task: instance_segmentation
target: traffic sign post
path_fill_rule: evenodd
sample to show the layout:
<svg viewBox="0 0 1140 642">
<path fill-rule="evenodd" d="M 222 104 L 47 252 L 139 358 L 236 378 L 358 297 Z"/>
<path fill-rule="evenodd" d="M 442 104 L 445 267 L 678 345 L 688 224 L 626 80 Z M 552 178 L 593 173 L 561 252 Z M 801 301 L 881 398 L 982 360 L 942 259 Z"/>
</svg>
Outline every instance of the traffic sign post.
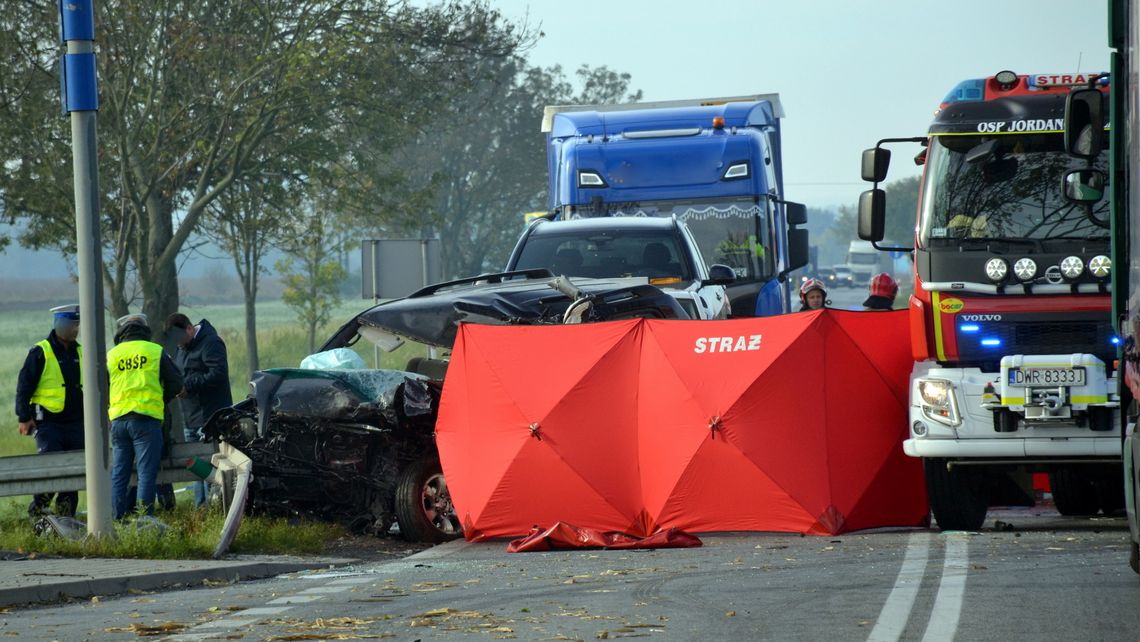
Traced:
<svg viewBox="0 0 1140 642">
<path fill-rule="evenodd" d="M 70 115 L 73 145 L 73 166 L 80 307 L 82 318 L 80 338 L 84 348 L 81 367 L 86 376 L 83 391 L 88 534 L 95 536 L 113 535 L 110 488 L 110 461 L 107 382 L 104 376 L 106 353 L 102 277 L 101 236 L 99 218 L 96 123 L 98 101 L 94 47 L 94 0 L 59 0 L 61 42 L 67 46 L 60 65 L 63 112 Z"/>
</svg>

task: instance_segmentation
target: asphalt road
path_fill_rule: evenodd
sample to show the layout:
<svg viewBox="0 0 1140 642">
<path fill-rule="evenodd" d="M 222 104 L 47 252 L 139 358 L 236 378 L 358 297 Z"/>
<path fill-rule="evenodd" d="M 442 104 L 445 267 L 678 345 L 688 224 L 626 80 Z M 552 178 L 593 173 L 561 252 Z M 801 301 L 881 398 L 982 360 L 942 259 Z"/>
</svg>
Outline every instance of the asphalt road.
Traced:
<svg viewBox="0 0 1140 642">
<path fill-rule="evenodd" d="M 821 537 L 756 534 L 705 535 L 703 548 L 647 551 L 590 551 L 508 554 L 504 542 L 448 544 L 402 560 L 325 573 L 296 575 L 249 583 L 102 599 L 54 607 L 14 610 L 4 615 L 0 635 L 40 640 L 132 639 L 156 626 L 171 640 L 222 639 L 258 640 L 390 638 L 400 640 L 586 640 L 643 637 L 664 640 L 1134 640 L 1140 630 L 1140 579 L 1127 566 L 1127 530 L 1122 518 L 1075 520 L 1026 508 L 993 514 L 981 533 L 940 533 L 935 530 L 885 531 Z"/>
</svg>

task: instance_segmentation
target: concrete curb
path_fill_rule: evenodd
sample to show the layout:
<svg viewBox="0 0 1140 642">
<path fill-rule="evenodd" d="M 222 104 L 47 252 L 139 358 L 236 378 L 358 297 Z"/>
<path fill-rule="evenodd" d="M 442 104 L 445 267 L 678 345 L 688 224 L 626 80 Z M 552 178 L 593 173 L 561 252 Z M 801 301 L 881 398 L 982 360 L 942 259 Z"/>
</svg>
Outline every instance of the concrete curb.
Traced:
<svg viewBox="0 0 1140 642">
<path fill-rule="evenodd" d="M 72 560 L 14 561 L 4 562 L 2 574 L 8 578 L 0 588 L 0 607 L 22 606 L 128 593 L 134 591 L 149 591 L 180 586 L 190 587 L 200 586 L 205 582 L 234 582 L 265 578 L 298 571 L 328 568 L 353 563 L 358 560 L 321 558 L 315 559 L 208 561 L 180 560 L 176 561 L 144 560 Z M 59 563 L 66 564 L 66 572 L 56 572 Z M 145 570 L 146 565 L 152 565 L 151 571 Z M 47 567 L 46 562 L 58 563 Z"/>
</svg>

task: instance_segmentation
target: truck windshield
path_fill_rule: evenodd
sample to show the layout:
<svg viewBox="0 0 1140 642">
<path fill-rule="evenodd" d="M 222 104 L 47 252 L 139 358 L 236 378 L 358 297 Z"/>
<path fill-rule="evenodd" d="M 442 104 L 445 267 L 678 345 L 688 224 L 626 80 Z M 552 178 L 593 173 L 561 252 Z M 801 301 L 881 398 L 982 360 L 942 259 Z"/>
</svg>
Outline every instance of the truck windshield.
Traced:
<svg viewBox="0 0 1140 642">
<path fill-rule="evenodd" d="M 739 282 L 767 280 L 775 271 L 775 250 L 767 201 L 756 202 L 751 199 L 695 199 L 691 200 L 650 201 L 631 203 L 607 203 L 603 205 L 604 211 L 596 212 L 580 206 L 578 211 L 587 215 L 675 217 L 687 224 L 707 266 L 715 264 L 727 265 L 735 271 Z"/>
<path fill-rule="evenodd" d="M 920 227 L 920 243 L 925 246 L 955 244 L 966 238 L 1005 239 L 1108 239 L 1108 230 L 1089 219 L 1085 206 L 1067 202 L 1062 193 L 1062 176 L 1068 170 L 1083 167 L 1083 162 L 1064 153 L 1062 135 L 1058 133 L 984 136 L 934 136 L 927 156 Z M 1107 221 L 1108 202 L 1106 198 L 1092 206 L 1094 217 Z M 1106 171 L 1106 161 L 1103 153 L 1094 166 Z"/>
</svg>

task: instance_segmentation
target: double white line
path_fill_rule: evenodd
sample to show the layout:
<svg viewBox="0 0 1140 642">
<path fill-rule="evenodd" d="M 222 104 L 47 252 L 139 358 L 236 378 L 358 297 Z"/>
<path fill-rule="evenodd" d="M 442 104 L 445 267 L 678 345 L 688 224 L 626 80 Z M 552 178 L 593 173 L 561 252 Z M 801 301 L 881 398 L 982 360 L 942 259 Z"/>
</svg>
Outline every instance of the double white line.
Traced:
<svg viewBox="0 0 1140 642">
<path fill-rule="evenodd" d="M 868 638 L 870 642 L 892 642 L 900 639 L 905 629 L 927 566 L 931 537 L 929 533 L 916 533 L 910 537 L 905 555 L 896 581 Z M 945 542 L 944 566 L 938 590 L 923 638 L 924 642 L 930 642 L 953 639 L 958 625 L 965 588 L 968 566 L 968 553 L 967 534 L 950 533 L 944 536 Z"/>
</svg>

